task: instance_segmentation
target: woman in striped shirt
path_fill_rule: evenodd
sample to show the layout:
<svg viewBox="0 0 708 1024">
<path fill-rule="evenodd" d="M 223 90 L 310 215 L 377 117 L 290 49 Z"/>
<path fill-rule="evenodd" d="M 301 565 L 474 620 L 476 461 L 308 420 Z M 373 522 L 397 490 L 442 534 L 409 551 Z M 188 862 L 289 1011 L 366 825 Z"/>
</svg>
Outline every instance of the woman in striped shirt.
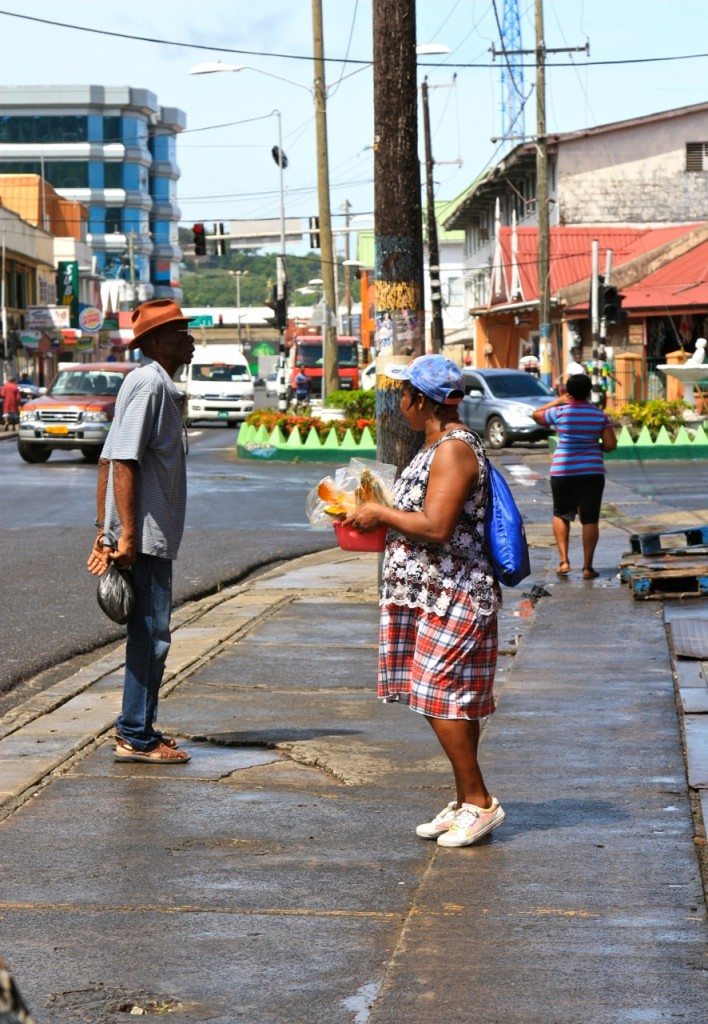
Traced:
<svg viewBox="0 0 708 1024">
<path fill-rule="evenodd" d="M 570 570 L 568 555 L 570 524 L 579 513 L 582 530 L 583 556 L 583 578 L 588 580 L 596 578 L 598 574 L 593 567 L 593 559 L 599 536 L 599 516 L 605 480 L 603 453 L 614 450 L 617 443 L 612 425 L 603 410 L 588 401 L 592 386 L 591 378 L 585 374 L 574 374 L 567 379 L 565 394 L 540 407 L 532 414 L 535 421 L 556 431 L 558 438 L 550 469 L 553 504 L 553 531 L 559 554 L 558 576 L 567 576 Z"/>
</svg>

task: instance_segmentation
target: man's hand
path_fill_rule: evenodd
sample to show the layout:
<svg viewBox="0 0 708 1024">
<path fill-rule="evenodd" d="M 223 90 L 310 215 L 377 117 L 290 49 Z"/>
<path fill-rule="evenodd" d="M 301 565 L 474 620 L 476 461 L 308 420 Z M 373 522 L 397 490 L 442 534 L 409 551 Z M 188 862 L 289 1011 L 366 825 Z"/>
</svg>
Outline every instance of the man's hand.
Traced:
<svg viewBox="0 0 708 1024">
<path fill-rule="evenodd" d="M 99 533 L 95 541 L 87 562 L 87 569 L 93 574 L 99 576 L 107 571 L 109 564 L 109 556 L 111 552 L 111 548 L 103 543 L 103 534 Z"/>
<path fill-rule="evenodd" d="M 119 568 L 125 569 L 133 565 L 137 558 L 137 551 L 134 538 L 121 534 L 118 540 L 117 547 L 113 550 L 109 550 L 108 555 L 109 560 L 113 562 Z"/>
</svg>

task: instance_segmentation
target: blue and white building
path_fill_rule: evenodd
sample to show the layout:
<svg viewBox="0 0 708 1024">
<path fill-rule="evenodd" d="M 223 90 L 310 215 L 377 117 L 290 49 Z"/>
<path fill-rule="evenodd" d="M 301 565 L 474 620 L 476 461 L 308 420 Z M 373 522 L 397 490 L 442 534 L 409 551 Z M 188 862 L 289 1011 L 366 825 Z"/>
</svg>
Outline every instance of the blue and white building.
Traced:
<svg viewBox="0 0 708 1024">
<path fill-rule="evenodd" d="M 155 95 L 147 90 L 123 86 L 78 85 L 74 86 L 0 86 L 0 173 L 36 173 L 52 184 L 61 195 L 89 206 L 88 241 L 92 249 L 96 274 L 108 278 L 120 278 L 135 285 L 135 301 L 156 297 L 180 299 L 179 267 L 181 252 L 178 242 L 179 209 L 176 192 L 179 170 L 176 160 L 176 136 L 187 126 L 184 111 L 160 106 Z"/>
</svg>

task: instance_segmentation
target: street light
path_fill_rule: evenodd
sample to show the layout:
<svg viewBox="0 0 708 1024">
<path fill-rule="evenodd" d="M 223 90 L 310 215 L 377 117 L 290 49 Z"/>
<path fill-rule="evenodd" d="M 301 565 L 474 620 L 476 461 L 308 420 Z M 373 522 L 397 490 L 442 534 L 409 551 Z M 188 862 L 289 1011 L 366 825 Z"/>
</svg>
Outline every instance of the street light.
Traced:
<svg viewBox="0 0 708 1024">
<path fill-rule="evenodd" d="M 283 172 L 286 164 L 282 143 L 282 120 L 280 111 L 275 109 L 268 115 L 277 117 L 278 133 L 278 144 L 274 156 L 279 169 L 280 221 L 280 253 L 277 258 L 276 293 L 279 308 L 285 305 L 286 295 L 286 279 L 284 261 L 286 246 L 284 185 Z M 232 65 L 217 61 L 199 63 L 189 69 L 187 73 L 193 75 L 227 72 L 237 73 L 243 70 L 250 70 L 306 88 L 300 84 L 244 65 Z M 279 323 L 278 394 L 278 406 L 280 412 L 287 412 L 287 389 L 285 377 L 285 333 L 286 323 Z M 240 338 L 240 315 L 239 317 L 239 340 Z"/>
<path fill-rule="evenodd" d="M 229 270 L 228 274 L 236 280 L 237 314 L 237 336 L 238 344 L 241 345 L 241 277 L 248 275 L 248 270 Z"/>
</svg>

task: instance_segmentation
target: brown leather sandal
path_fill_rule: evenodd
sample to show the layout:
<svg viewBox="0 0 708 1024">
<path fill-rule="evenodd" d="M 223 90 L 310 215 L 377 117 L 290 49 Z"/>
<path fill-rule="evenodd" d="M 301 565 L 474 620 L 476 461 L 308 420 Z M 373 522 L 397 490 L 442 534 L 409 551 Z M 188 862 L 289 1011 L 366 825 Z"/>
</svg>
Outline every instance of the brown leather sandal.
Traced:
<svg viewBox="0 0 708 1024">
<path fill-rule="evenodd" d="M 182 764 L 187 762 L 192 758 L 187 752 L 168 746 L 164 742 L 160 742 L 147 750 L 140 750 L 136 748 L 128 741 L 117 737 L 114 753 L 114 760 L 121 762 L 136 762 L 154 764 Z"/>
</svg>

